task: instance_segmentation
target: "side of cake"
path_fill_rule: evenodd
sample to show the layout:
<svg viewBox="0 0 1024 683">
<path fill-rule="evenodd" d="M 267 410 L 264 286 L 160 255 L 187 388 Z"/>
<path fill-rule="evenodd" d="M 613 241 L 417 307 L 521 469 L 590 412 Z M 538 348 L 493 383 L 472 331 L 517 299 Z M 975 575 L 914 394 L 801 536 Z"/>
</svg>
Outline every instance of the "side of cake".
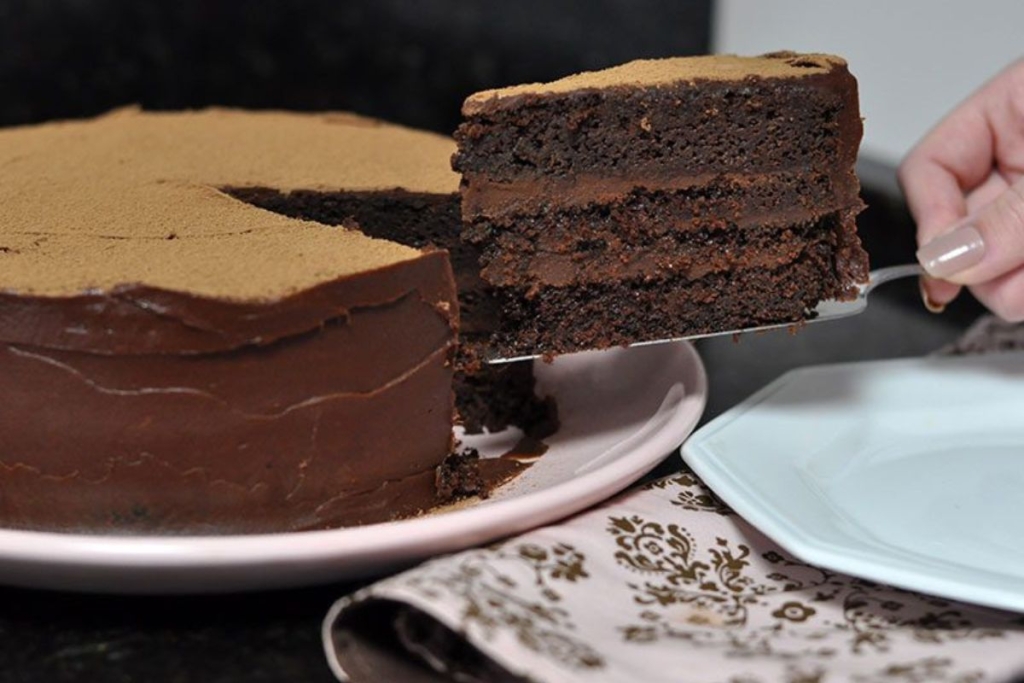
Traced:
<svg viewBox="0 0 1024 683">
<path fill-rule="evenodd" d="M 128 285 L 109 292 L 57 297 L 0 296 L 0 320 L 16 322 L 3 327 L 0 366 L 7 398 L 0 416 L 0 521 L 4 526 L 100 532 L 145 532 L 234 533 L 280 531 L 382 521 L 427 510 L 437 503 L 433 488 L 434 470 L 451 449 L 451 359 L 455 345 L 455 292 L 448 265 L 440 251 L 330 282 L 274 301 L 232 303 Z M 66 320 L 67 328 L 42 331 L 18 324 L 51 319 Z M 395 341 L 382 349 L 378 338 L 390 331 Z M 81 341 L 68 339 L 74 327 L 84 331 Z"/>
<path fill-rule="evenodd" d="M 503 357 L 568 351 L 803 320 L 820 300 L 849 297 L 867 274 L 867 259 L 856 234 L 855 217 L 862 207 L 854 167 L 862 131 L 855 81 L 841 58 L 780 53 L 757 58 L 722 56 L 641 61 L 557 81 L 478 93 L 465 100 L 453 167 L 462 174 L 464 237 L 481 249 L 482 278 L 492 286 L 503 314 L 500 331 L 492 338 L 492 354 Z"/>
<path fill-rule="evenodd" d="M 0 360 L 6 399 L 0 413 L 0 526 L 113 533 L 236 533 L 290 531 L 383 521 L 419 513 L 442 503 L 435 480 L 453 445 L 453 375 L 459 317 L 456 285 L 446 251 L 369 237 L 348 219 L 333 227 L 268 211 L 236 197 L 248 188 L 366 195 L 396 193 L 453 196 L 458 178 L 436 160 L 450 156 L 451 140 L 351 116 L 234 112 L 144 113 L 129 109 L 90 121 L 58 123 L 0 131 Z M 505 462 L 482 477 L 496 481 L 513 474 L 517 464 Z"/>
</svg>

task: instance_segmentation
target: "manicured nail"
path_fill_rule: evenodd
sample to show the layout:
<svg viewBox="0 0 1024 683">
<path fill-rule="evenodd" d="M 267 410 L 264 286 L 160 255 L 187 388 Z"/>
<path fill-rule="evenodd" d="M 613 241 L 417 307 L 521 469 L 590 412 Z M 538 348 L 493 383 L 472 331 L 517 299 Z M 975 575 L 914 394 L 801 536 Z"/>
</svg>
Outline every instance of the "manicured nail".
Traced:
<svg viewBox="0 0 1024 683">
<path fill-rule="evenodd" d="M 935 302 L 930 296 L 925 286 L 925 282 L 924 278 L 919 278 L 919 284 L 920 294 L 925 307 L 929 312 L 937 314 L 942 313 L 945 309 L 947 305 Z"/>
<path fill-rule="evenodd" d="M 980 233 L 972 225 L 964 225 L 948 233 L 936 237 L 922 246 L 916 253 L 917 259 L 928 274 L 939 279 L 946 279 L 979 263 L 984 256 L 985 246 Z"/>
</svg>

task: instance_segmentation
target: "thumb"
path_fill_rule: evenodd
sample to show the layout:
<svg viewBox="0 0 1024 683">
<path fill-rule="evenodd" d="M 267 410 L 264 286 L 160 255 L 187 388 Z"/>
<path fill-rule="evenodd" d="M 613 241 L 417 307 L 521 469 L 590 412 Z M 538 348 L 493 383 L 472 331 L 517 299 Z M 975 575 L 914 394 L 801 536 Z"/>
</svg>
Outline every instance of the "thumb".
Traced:
<svg viewBox="0 0 1024 683">
<path fill-rule="evenodd" d="M 931 239 L 917 251 L 917 259 L 930 276 L 963 285 L 971 285 L 987 282 L 1024 264 L 1024 179 L 1019 179 L 993 200 L 968 218 L 954 225 L 950 230 Z"/>
</svg>

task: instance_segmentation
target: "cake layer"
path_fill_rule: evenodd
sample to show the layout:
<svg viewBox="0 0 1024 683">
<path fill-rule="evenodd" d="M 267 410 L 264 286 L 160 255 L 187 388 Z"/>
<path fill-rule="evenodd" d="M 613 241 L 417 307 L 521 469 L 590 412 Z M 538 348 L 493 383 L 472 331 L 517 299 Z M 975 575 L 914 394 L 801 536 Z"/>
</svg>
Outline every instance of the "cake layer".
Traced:
<svg viewBox="0 0 1024 683">
<path fill-rule="evenodd" d="M 758 249 L 765 264 L 791 252 L 793 240 L 813 239 L 814 226 L 835 216 L 854 214 L 862 208 L 856 181 L 837 189 L 825 175 L 787 173 L 767 176 L 718 176 L 701 185 L 673 191 L 650 191 L 643 186 L 584 205 L 566 204 L 563 200 L 535 199 L 539 206 L 502 216 L 467 219 L 463 237 L 479 246 L 484 279 L 497 285 L 508 285 L 519 276 L 530 282 L 558 285 L 615 276 L 635 277 L 647 266 L 658 269 L 681 269 L 702 261 L 721 265 L 746 261 L 743 251 Z M 817 227 L 817 231 L 836 229 L 841 223 L 834 219 Z"/>
<path fill-rule="evenodd" d="M 856 94 L 856 83 L 842 62 L 827 62 L 825 67 L 804 70 L 795 68 L 784 76 L 745 75 L 737 80 L 682 79 L 649 87 L 633 82 L 612 83 L 605 86 L 543 92 L 530 90 L 490 99 L 474 95 L 463 108 L 466 119 L 455 134 L 459 147 L 452 166 L 464 174 L 464 186 L 471 189 L 483 173 L 488 187 L 530 181 L 539 177 L 576 179 L 595 172 L 615 178 L 665 178 L 715 173 L 756 173 L 803 169 L 847 169 L 855 158 L 862 125 L 857 110 L 846 105 Z"/>
<path fill-rule="evenodd" d="M 467 238 L 478 242 L 480 232 L 492 223 L 499 226 L 526 218 L 558 221 L 550 210 L 553 203 L 571 215 L 592 214 L 591 219 L 610 218 L 601 214 L 611 210 L 617 223 L 636 226 L 637 218 L 651 212 L 656 222 L 667 208 L 679 213 L 669 217 L 676 229 L 686 229 L 686 224 L 705 218 L 721 222 L 724 215 L 755 222 L 755 216 L 785 212 L 795 220 L 802 216 L 815 215 L 859 202 L 859 182 L 847 171 L 804 169 L 764 173 L 706 173 L 690 176 L 672 174 L 666 177 L 643 175 L 626 178 L 593 174 L 569 178 L 542 178 L 509 184 L 493 183 L 482 177 L 463 188 L 463 218 L 468 223 Z"/>
<path fill-rule="evenodd" d="M 0 341 L 58 349 L 79 350 L 102 354 L 190 354 L 222 351 L 253 345 L 266 345 L 283 338 L 318 330 L 328 321 L 343 318 L 349 311 L 397 301 L 413 292 L 452 328 L 459 322 L 451 268 L 444 252 L 434 252 L 360 274 L 329 279 L 312 288 L 277 299 L 258 301 L 240 301 L 191 295 L 187 293 L 126 284 L 109 291 L 87 291 L 76 295 L 56 297 L 30 295 L 0 290 Z"/>
<path fill-rule="evenodd" d="M 359 507 L 375 508 L 374 491 L 402 487 L 408 477 L 433 477 L 439 444 L 450 445 L 450 422 L 442 407 L 450 405 L 450 375 L 443 350 L 382 389 L 362 395 L 334 395 L 298 404 L 277 415 L 247 415 L 204 394 L 186 391 L 114 392 L 94 385 L 28 349 L 7 347 L 0 363 L 5 377 L 19 385 L 12 398 L 20 408 L 4 412 L 3 423 L 5 456 L 0 464 L 0 514 L 6 527 L 121 533 L 143 532 L 236 533 L 287 531 L 380 521 L 427 510 L 438 503 L 433 491 L 425 488 L 418 497 L 402 496 L 399 506 L 369 515 L 349 505 L 351 517 L 323 517 L 318 509 L 329 501 L 352 497 L 363 499 Z M 65 402 L 51 409 L 53 395 L 61 395 Z M 307 374 L 320 369 L 308 364 Z"/>
<path fill-rule="evenodd" d="M 0 353 L 0 369 L 8 399 L 0 416 L 0 516 L 5 526 L 127 532 L 247 533 L 257 531 L 285 531 L 379 521 L 416 513 L 438 504 L 430 482 L 441 454 L 451 450 L 451 362 L 455 341 L 450 322 L 415 290 L 396 300 L 346 311 L 315 330 L 266 345 L 204 354 L 136 354 L 104 355 L 7 343 Z"/>
<path fill-rule="evenodd" d="M 822 243 L 832 244 L 839 230 L 854 230 L 854 210 L 830 212 L 818 219 L 780 226 L 760 226 L 743 230 L 727 230 L 669 233 L 651 242 L 640 245 L 623 244 L 610 235 L 583 242 L 574 241 L 572 250 L 543 251 L 534 244 L 507 234 L 498 242 L 500 246 L 488 251 L 484 260 L 483 277 L 495 287 L 558 287 L 605 282 L 609 280 L 640 281 L 669 277 L 678 282 L 697 280 L 710 273 L 756 268 L 774 269 L 796 260 L 803 252 Z"/>
<path fill-rule="evenodd" d="M 840 248 L 824 248 L 819 244 L 814 250 L 806 251 L 795 261 L 777 269 L 753 268 L 737 272 L 710 274 L 696 281 L 686 282 L 665 278 L 642 282 L 611 282 L 571 287 L 548 287 L 529 293 L 516 289 L 499 289 L 497 295 L 501 298 L 508 325 L 492 341 L 492 348 L 497 357 L 507 358 L 538 353 L 557 354 L 582 349 L 627 345 L 640 340 L 665 339 L 789 322 L 800 323 L 820 300 L 842 296 L 847 290 L 847 279 L 836 275 L 836 263 L 841 261 Z"/>
</svg>

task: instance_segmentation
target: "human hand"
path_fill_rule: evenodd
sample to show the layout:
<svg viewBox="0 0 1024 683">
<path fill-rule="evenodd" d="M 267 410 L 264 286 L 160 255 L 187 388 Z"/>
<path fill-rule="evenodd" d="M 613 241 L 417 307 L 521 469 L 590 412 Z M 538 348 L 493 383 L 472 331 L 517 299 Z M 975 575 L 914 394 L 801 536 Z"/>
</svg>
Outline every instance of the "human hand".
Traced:
<svg viewBox="0 0 1024 683">
<path fill-rule="evenodd" d="M 898 177 L 917 227 L 918 258 L 928 275 L 922 278 L 922 293 L 929 308 L 939 310 L 957 296 L 962 286 L 967 286 L 978 299 L 1001 318 L 1015 322 L 1024 320 L 1024 58 L 1009 66 L 956 107 L 912 149 L 899 168 Z"/>
</svg>

